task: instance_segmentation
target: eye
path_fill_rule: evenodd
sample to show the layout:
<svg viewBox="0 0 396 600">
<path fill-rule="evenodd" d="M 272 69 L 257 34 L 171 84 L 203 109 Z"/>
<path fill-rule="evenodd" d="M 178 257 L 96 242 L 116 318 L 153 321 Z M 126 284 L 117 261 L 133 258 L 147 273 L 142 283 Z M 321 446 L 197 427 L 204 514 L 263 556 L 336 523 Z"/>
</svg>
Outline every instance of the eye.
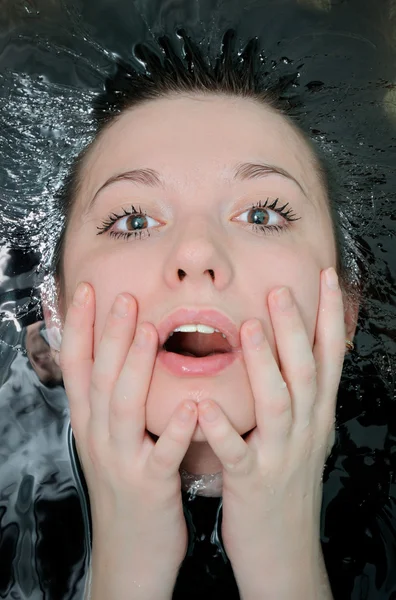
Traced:
<svg viewBox="0 0 396 600">
<path fill-rule="evenodd" d="M 287 228 L 290 222 L 298 220 L 291 209 L 285 210 L 289 203 L 287 203 L 282 207 L 277 207 L 278 199 L 274 200 L 271 205 L 267 206 L 270 199 L 267 199 L 263 205 L 261 201 L 244 211 L 237 217 L 232 220 L 240 221 L 252 225 L 254 229 L 265 232 L 267 230 L 281 230 Z"/>
<path fill-rule="evenodd" d="M 283 221 L 280 217 L 276 212 L 269 209 L 265 209 L 262 207 L 254 207 L 245 211 L 239 216 L 238 220 L 252 224 L 259 225 L 279 225 L 279 223 Z M 245 215 L 245 217 L 242 216 Z"/>
<path fill-rule="evenodd" d="M 162 225 L 158 221 L 149 216 L 140 209 L 136 209 L 132 204 L 130 212 L 123 209 L 124 216 L 113 213 L 109 215 L 108 220 L 102 223 L 102 227 L 98 227 L 99 232 L 98 235 L 108 232 L 111 237 L 120 238 L 138 237 L 140 238 L 150 236 L 150 229 Z"/>
</svg>

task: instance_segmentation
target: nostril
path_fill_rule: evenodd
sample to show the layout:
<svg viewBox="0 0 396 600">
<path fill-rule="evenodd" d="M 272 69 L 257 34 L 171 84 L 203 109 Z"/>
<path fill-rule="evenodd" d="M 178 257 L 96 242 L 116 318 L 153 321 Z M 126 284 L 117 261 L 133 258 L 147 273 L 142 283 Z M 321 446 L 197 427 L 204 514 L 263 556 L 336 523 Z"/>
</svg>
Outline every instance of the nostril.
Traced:
<svg viewBox="0 0 396 600">
<path fill-rule="evenodd" d="M 183 270 L 182 269 L 178 269 L 178 276 L 180 281 L 182 281 L 186 276 L 186 272 Z M 211 277 L 212 281 L 215 281 L 215 274 L 213 269 L 209 269 L 205 271 L 205 273 L 209 273 L 210 277 Z"/>
</svg>

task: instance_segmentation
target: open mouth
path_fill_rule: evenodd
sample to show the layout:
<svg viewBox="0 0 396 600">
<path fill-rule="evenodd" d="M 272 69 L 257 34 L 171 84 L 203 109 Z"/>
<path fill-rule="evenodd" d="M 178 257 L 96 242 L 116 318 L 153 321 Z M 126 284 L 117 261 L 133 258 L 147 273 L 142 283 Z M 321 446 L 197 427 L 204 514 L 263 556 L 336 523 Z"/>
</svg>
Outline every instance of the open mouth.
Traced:
<svg viewBox="0 0 396 600">
<path fill-rule="evenodd" d="M 192 332 L 177 331 L 170 334 L 163 347 L 165 351 L 188 357 L 201 358 L 231 352 L 232 348 L 224 335 L 214 329 L 213 333 L 202 333 L 198 331 Z"/>
<path fill-rule="evenodd" d="M 180 309 L 167 318 L 160 324 L 158 329 L 161 339 L 158 355 L 158 361 L 170 372 L 178 377 L 193 376 L 215 376 L 225 369 L 241 356 L 237 330 L 232 321 L 217 311 L 213 310 Z"/>
</svg>

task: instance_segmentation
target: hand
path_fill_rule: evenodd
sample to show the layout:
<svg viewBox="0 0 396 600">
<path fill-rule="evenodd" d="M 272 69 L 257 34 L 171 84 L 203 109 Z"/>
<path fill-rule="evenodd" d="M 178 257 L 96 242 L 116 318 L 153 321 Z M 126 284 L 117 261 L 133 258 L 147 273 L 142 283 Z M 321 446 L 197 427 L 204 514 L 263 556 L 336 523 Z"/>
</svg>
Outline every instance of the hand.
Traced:
<svg viewBox="0 0 396 600">
<path fill-rule="evenodd" d="M 71 304 L 67 314 L 60 353 L 60 363 L 70 407 L 71 423 L 89 491 L 93 526 L 93 600 L 100 598 L 134 599 L 149 598 L 170 598 L 178 571 L 187 548 L 187 534 L 181 499 L 179 466 L 188 448 L 197 423 L 197 405 L 191 401 L 183 403 L 176 410 L 167 427 L 155 444 L 145 430 L 145 405 L 157 351 L 158 339 L 155 327 L 149 323 L 142 323 L 136 328 L 137 305 L 133 297 L 124 293 L 112 307 L 119 306 L 124 317 L 109 313 L 96 355 L 93 360 L 93 332 L 95 305 L 93 289 L 87 285 L 87 295 L 81 305 Z"/>
<path fill-rule="evenodd" d="M 199 404 L 199 424 L 223 466 L 223 508 L 222 537 L 243 598 L 290 598 L 291 589 L 293 599 L 331 598 L 321 554 L 319 525 L 322 496 L 322 475 L 329 440 L 334 424 L 336 400 L 345 352 L 345 328 L 341 290 L 328 288 L 322 272 L 320 302 L 314 347 L 312 351 L 298 308 L 294 302 L 282 311 L 278 305 L 275 289 L 269 295 L 268 302 L 280 363 L 279 369 L 258 320 L 247 321 L 241 329 L 241 342 L 255 401 L 257 427 L 244 440 L 235 430 L 218 405 L 211 401 Z"/>
</svg>

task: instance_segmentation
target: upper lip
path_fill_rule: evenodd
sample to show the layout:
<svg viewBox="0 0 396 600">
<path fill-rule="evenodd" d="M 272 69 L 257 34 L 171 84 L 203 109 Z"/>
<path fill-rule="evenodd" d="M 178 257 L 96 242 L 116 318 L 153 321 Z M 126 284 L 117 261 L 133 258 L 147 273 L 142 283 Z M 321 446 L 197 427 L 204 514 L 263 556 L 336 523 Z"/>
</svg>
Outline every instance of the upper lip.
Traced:
<svg viewBox="0 0 396 600">
<path fill-rule="evenodd" d="M 225 315 L 215 309 L 189 308 L 180 308 L 164 318 L 157 328 L 159 336 L 159 341 L 160 347 L 163 347 L 171 332 L 176 328 L 185 324 L 201 324 L 210 326 L 224 333 L 231 347 L 235 348 L 239 347 L 239 334 L 236 325 Z"/>
</svg>

